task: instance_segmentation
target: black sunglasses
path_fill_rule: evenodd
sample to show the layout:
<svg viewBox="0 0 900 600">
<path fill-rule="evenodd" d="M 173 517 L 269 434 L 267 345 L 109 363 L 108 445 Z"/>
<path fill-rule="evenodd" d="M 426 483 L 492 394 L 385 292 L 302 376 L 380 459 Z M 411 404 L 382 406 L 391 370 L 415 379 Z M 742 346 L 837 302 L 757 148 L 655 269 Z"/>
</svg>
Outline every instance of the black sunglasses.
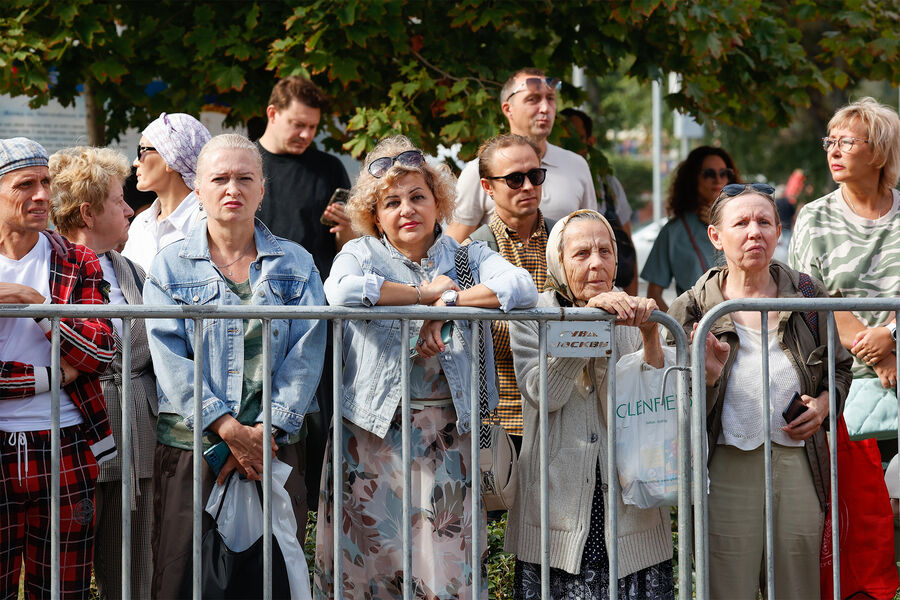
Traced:
<svg viewBox="0 0 900 600">
<path fill-rule="evenodd" d="M 137 147 L 137 160 L 141 163 L 144 157 L 144 153 L 149 152 L 157 152 L 156 148 L 149 146 L 143 146 L 139 144 Z"/>
<path fill-rule="evenodd" d="M 702 169 L 701 174 L 702 178 L 710 179 L 725 178 L 729 181 L 734 181 L 734 171 L 730 168 L 725 168 L 717 170 L 712 168 Z"/>
<path fill-rule="evenodd" d="M 728 197 L 734 197 L 748 190 L 749 189 L 754 191 L 771 197 L 775 193 L 775 188 L 769 184 L 761 183 L 743 184 L 736 183 L 723 186 L 721 193 Z"/>
<path fill-rule="evenodd" d="M 409 150 L 392 157 L 383 157 L 373 160 L 367 167 L 368 172 L 375 178 L 380 178 L 392 167 L 395 162 L 406 167 L 416 168 L 422 166 L 425 161 L 424 154 L 419 150 Z"/>
<path fill-rule="evenodd" d="M 520 172 L 513 172 L 503 176 L 490 176 L 484 178 L 490 180 L 504 180 L 507 186 L 511 189 L 520 189 L 524 184 L 526 176 L 533 186 L 541 185 L 545 180 L 547 168 L 533 168 L 526 173 Z"/>
</svg>

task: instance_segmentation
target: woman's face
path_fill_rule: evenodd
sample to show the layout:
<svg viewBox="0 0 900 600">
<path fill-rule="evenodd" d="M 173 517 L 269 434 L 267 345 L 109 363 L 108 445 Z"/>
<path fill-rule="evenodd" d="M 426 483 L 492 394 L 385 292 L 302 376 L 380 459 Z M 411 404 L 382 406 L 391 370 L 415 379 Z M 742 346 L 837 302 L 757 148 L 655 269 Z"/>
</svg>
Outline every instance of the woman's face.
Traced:
<svg viewBox="0 0 900 600">
<path fill-rule="evenodd" d="M 397 180 L 377 202 L 375 210 L 375 223 L 378 230 L 384 234 L 393 246 L 408 256 L 413 255 L 424 255 L 434 240 L 434 233 L 438 212 L 434 196 L 421 173 L 410 173 Z"/>
<path fill-rule="evenodd" d="M 93 222 L 91 226 L 92 240 L 91 249 L 100 254 L 118 248 L 128 240 L 129 218 L 135 213 L 124 199 L 123 186 L 118 181 L 114 180 L 110 182 L 107 196 L 103 203 L 102 211 L 93 215 Z"/>
<path fill-rule="evenodd" d="M 698 214 L 705 222 L 708 210 L 712 205 L 718 196 L 724 186 L 731 182 L 729 177 L 726 173 L 727 165 L 725 161 L 718 155 L 712 154 L 704 158 L 698 178 L 697 185 L 699 205 Z"/>
<path fill-rule="evenodd" d="M 146 150 L 133 161 L 133 165 L 136 169 L 136 188 L 140 191 L 156 191 L 161 190 L 165 186 L 172 171 L 168 169 L 164 159 L 156 150 Z M 153 145 L 148 138 L 141 136 L 139 143 L 139 147 L 152 148 Z"/>
<path fill-rule="evenodd" d="M 564 245 L 562 253 L 564 270 L 569 288 L 575 298 L 586 301 L 598 294 L 610 291 L 614 283 L 616 271 L 616 261 L 611 238 L 608 229 L 602 222 L 590 219 L 579 219 L 566 226 L 564 233 Z"/>
<path fill-rule="evenodd" d="M 874 157 L 871 145 L 862 141 L 856 141 L 849 151 L 841 150 L 839 142 L 832 145 L 826 154 L 829 168 L 835 183 L 877 182 L 880 176 L 881 169 L 874 167 L 872 163 Z M 843 138 L 854 138 L 865 141 L 868 137 L 868 132 L 862 124 L 854 123 L 853 124 L 835 128 L 829 131 L 829 137 L 836 140 Z"/>
<path fill-rule="evenodd" d="M 203 163 L 199 166 L 197 194 L 199 202 L 208 216 L 208 220 L 219 225 L 229 225 L 252 224 L 254 216 L 262 201 L 264 192 L 263 177 L 258 164 L 250 151 L 239 149 L 220 149 L 204 157 Z"/>
<path fill-rule="evenodd" d="M 747 193 L 736 197 L 727 202 L 722 210 L 719 226 L 709 226 L 709 237 L 715 248 L 723 252 L 730 268 L 748 271 L 767 269 L 774 253 L 782 229 L 777 222 L 774 206 L 768 199 L 756 193 Z"/>
</svg>

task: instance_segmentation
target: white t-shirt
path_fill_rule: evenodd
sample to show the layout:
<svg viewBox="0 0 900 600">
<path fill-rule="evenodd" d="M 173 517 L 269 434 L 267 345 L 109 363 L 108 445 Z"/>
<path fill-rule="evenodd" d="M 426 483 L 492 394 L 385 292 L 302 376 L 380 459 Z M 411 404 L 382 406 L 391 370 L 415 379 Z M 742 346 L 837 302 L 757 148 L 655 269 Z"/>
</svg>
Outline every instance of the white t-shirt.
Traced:
<svg viewBox="0 0 900 600">
<path fill-rule="evenodd" d="M 764 443 L 764 435 L 761 380 L 761 336 L 758 328 L 751 328 L 735 323 L 739 339 L 739 349 L 729 376 L 722 408 L 722 429 L 717 443 L 733 446 L 745 451 L 756 449 Z M 797 373 L 779 344 L 777 332 L 777 319 L 774 326 L 768 333 L 769 375 L 769 413 L 771 440 L 780 445 L 797 447 L 805 445 L 803 441 L 793 440 L 780 428 L 787 425 L 782 414 L 794 393 L 800 391 L 800 383 Z"/>
<path fill-rule="evenodd" d="M 130 259 L 141 266 L 145 272 L 149 272 L 153 259 L 159 250 L 169 244 L 183 239 L 198 220 L 200 210 L 196 194 L 192 191 L 167 218 L 159 222 L 160 208 L 160 203 L 158 198 L 144 211 L 134 218 L 129 231 L 129 237 L 122 252 L 123 256 Z"/>
<path fill-rule="evenodd" d="M 110 285 L 109 296 L 109 304 L 114 304 L 123 305 L 128 304 L 122 292 L 111 261 L 107 253 L 97 255 L 103 272 L 103 279 Z M 122 319 L 114 318 L 112 322 L 119 336 L 121 337 L 122 331 Z"/>
<path fill-rule="evenodd" d="M 51 396 L 46 368 L 51 365 L 51 344 L 41 328 L 32 318 L 0 318 L 0 360 L 26 363 L 34 366 L 36 383 L 34 396 L 21 399 L 8 399 L 0 402 L 0 430 L 8 432 L 39 431 L 50 429 Z M 14 260 L 0 254 L 0 281 L 25 285 L 32 288 L 49 300 L 51 296 L 49 283 L 51 246 L 45 235 L 39 235 L 38 242 L 21 260 Z M 60 389 L 60 426 L 66 427 L 82 423 L 82 415 L 67 393 Z"/>
<path fill-rule="evenodd" d="M 548 169 L 542 188 L 540 208 L 544 217 L 554 220 L 558 220 L 579 209 L 588 209 L 597 210 L 598 205 L 592 176 L 588 165 L 584 158 L 573 152 L 547 143 L 545 154 L 541 161 L 541 167 Z M 488 222 L 494 210 L 494 202 L 481 186 L 478 171 L 478 159 L 467 164 L 460 175 L 457 185 L 457 197 L 454 220 L 468 226 L 477 226 Z"/>
<path fill-rule="evenodd" d="M 610 191 L 614 197 L 614 210 L 618 218 L 621 225 L 625 225 L 630 222 L 633 212 L 627 199 L 625 191 L 620 181 L 615 176 L 610 175 L 603 177 L 597 176 L 598 183 L 597 187 L 599 200 L 597 210 L 602 213 L 606 213 L 607 199 L 604 194 L 606 190 Z M 602 185 L 601 179 L 605 180 L 606 186 Z"/>
</svg>

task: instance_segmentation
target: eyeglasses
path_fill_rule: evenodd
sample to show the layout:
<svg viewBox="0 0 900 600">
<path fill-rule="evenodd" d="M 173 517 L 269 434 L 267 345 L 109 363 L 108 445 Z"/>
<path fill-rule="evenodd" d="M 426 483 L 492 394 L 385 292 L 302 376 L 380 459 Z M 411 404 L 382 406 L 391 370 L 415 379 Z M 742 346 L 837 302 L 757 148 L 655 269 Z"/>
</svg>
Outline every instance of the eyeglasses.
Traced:
<svg viewBox="0 0 900 600">
<path fill-rule="evenodd" d="M 839 149 L 843 152 L 850 152 L 856 142 L 865 143 L 869 143 L 870 140 L 852 137 L 844 137 L 837 139 L 829 137 L 824 137 L 822 140 L 822 146 L 825 151 L 828 152 L 834 144 L 838 144 Z"/>
<path fill-rule="evenodd" d="M 552 90 L 557 91 L 561 88 L 561 80 L 557 78 L 551 78 L 529 77 L 522 82 L 514 91 L 507 96 L 506 101 L 508 101 L 514 95 L 526 89 L 536 92 L 542 91 L 543 85 L 545 85 Z"/>
<path fill-rule="evenodd" d="M 375 178 L 381 178 L 393 166 L 395 162 L 406 167 L 416 168 L 422 166 L 425 161 L 424 154 L 419 150 L 407 150 L 393 157 L 383 157 L 373 160 L 367 167 L 368 172 Z"/>
<path fill-rule="evenodd" d="M 724 168 L 717 170 L 712 168 L 702 169 L 701 174 L 702 178 L 711 179 L 724 178 L 730 181 L 734 181 L 735 177 L 733 169 L 729 168 Z"/>
<path fill-rule="evenodd" d="M 775 188 L 769 184 L 761 183 L 744 184 L 736 183 L 725 185 L 720 193 L 728 197 L 734 197 L 748 190 L 749 189 L 754 191 L 771 197 L 775 193 Z"/>
<path fill-rule="evenodd" d="M 524 184 L 526 176 L 533 186 L 541 185 L 545 180 L 547 168 L 535 168 L 525 172 L 513 172 L 503 176 L 490 176 L 484 178 L 490 180 L 504 180 L 507 186 L 511 189 L 520 189 Z"/>
<path fill-rule="evenodd" d="M 158 152 L 154 147 L 147 146 L 143 146 L 139 144 L 137 148 L 137 161 L 142 162 L 144 158 L 144 154 L 147 152 Z"/>
</svg>

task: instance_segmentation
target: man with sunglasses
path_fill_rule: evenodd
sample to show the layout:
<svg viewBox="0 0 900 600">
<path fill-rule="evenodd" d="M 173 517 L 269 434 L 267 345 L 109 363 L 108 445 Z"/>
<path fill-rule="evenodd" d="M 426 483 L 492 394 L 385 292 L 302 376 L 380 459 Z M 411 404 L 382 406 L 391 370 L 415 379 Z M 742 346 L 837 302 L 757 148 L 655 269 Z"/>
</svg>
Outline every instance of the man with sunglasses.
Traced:
<svg viewBox="0 0 900 600">
<path fill-rule="evenodd" d="M 593 180 L 588 164 L 580 155 L 546 142 L 556 118 L 557 92 L 561 84 L 558 79 L 546 77 L 542 70 L 526 68 L 518 71 L 505 82 L 500 93 L 501 109 L 509 124 L 510 133 L 528 138 L 539 149 L 540 167 L 546 169 L 547 176 L 542 188 L 540 206 L 544 215 L 557 220 L 578 209 L 597 209 L 597 202 Z M 467 164 L 459 178 L 457 188 L 457 204 L 453 221 L 447 229 L 448 234 L 460 241 L 465 239 L 481 225 L 488 222 L 494 210 L 494 202 L 481 186 L 477 159 Z"/>
</svg>

